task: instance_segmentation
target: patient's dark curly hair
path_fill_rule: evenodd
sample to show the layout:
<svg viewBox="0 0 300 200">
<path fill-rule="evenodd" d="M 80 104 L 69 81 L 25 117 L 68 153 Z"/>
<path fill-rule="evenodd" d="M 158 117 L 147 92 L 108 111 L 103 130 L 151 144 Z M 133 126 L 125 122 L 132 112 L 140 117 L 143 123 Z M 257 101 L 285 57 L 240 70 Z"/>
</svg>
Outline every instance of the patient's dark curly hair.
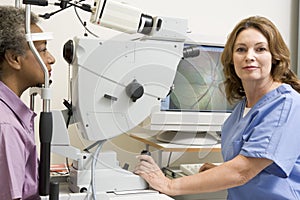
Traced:
<svg viewBox="0 0 300 200">
<path fill-rule="evenodd" d="M 11 50 L 13 52 L 18 55 L 24 55 L 26 51 L 26 47 L 25 26 L 25 10 L 21 8 L 17 8 L 10 6 L 0 6 L 0 65 L 4 60 L 5 54 L 7 50 Z M 32 13 L 31 14 L 31 24 L 36 24 L 38 21 L 38 17 Z"/>
</svg>

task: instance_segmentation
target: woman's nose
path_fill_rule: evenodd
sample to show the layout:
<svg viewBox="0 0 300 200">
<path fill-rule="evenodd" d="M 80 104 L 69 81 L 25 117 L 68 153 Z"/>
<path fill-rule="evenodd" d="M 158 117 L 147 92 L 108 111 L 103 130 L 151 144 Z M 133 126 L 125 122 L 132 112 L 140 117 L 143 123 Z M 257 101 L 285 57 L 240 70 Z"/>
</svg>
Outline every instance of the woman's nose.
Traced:
<svg viewBox="0 0 300 200">
<path fill-rule="evenodd" d="M 246 57 L 246 61 L 254 61 L 255 59 L 255 51 L 250 49 L 247 51 Z"/>
</svg>

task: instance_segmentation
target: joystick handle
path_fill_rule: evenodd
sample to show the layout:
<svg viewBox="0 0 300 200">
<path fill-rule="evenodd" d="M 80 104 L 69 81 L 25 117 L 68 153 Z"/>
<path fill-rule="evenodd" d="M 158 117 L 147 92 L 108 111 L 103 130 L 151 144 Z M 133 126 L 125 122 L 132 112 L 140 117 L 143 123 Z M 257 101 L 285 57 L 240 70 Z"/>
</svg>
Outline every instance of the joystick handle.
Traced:
<svg viewBox="0 0 300 200">
<path fill-rule="evenodd" d="M 151 152 L 150 152 L 147 150 L 143 150 L 142 152 L 141 150 L 141 155 L 146 155 L 151 156 Z"/>
</svg>

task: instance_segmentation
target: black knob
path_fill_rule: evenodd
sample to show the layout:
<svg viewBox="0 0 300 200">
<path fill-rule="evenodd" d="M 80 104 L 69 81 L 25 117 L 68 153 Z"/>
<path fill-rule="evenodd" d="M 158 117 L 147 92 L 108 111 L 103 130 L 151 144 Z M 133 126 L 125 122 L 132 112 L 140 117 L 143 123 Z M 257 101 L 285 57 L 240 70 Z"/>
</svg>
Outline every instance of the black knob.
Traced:
<svg viewBox="0 0 300 200">
<path fill-rule="evenodd" d="M 126 86 L 126 91 L 127 95 L 131 98 L 133 102 L 136 102 L 136 100 L 142 97 L 144 93 L 144 89 L 143 86 L 134 79 L 130 84 Z"/>
<path fill-rule="evenodd" d="M 147 150 L 143 150 L 141 153 L 141 155 L 146 155 L 151 156 L 151 152 L 150 152 Z"/>
</svg>

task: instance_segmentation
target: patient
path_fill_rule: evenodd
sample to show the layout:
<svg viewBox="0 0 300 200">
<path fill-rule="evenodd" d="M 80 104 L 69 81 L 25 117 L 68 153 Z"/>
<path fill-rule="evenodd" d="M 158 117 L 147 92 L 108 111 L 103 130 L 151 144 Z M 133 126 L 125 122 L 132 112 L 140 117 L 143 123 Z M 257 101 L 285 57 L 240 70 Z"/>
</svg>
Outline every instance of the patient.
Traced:
<svg viewBox="0 0 300 200">
<path fill-rule="evenodd" d="M 1 176 L 0 183 L 1 192 L 0 193 L 0 199 L 6 200 L 13 199 L 28 199 L 32 200 L 36 199 L 40 199 L 38 192 L 38 160 L 35 141 L 34 140 L 34 117 L 37 115 L 32 111 L 21 101 L 20 97 L 25 90 L 38 84 L 44 83 L 44 72 L 29 47 L 25 37 L 25 10 L 7 6 L 0 6 L 0 117 L 0 172 Z M 50 76 L 51 66 L 55 61 L 54 57 L 48 52 L 46 45 L 47 41 L 35 41 L 34 44 L 45 64 Z M 31 32 L 36 33 L 42 32 L 41 28 L 37 25 L 38 19 L 33 13 L 31 16 Z"/>
</svg>

